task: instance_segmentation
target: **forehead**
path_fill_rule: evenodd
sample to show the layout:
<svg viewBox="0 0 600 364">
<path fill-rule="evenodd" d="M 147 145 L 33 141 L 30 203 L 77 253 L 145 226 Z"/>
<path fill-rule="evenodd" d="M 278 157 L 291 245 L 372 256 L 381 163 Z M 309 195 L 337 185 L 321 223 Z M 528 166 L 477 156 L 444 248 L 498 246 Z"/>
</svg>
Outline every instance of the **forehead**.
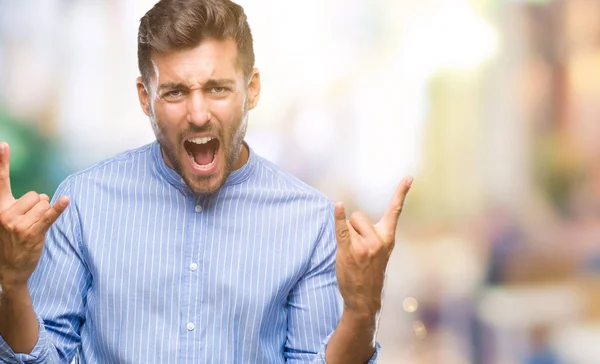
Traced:
<svg viewBox="0 0 600 364">
<path fill-rule="evenodd" d="M 168 81 L 176 81 L 191 84 L 201 83 L 207 80 L 217 78 L 235 78 L 241 75 L 243 71 L 239 68 L 237 53 L 237 47 L 235 41 L 230 39 L 224 40 L 207 39 L 203 41 L 197 46 L 193 48 L 152 54 L 152 59 L 155 66 L 155 70 L 158 74 L 158 83 L 162 83 Z"/>
</svg>

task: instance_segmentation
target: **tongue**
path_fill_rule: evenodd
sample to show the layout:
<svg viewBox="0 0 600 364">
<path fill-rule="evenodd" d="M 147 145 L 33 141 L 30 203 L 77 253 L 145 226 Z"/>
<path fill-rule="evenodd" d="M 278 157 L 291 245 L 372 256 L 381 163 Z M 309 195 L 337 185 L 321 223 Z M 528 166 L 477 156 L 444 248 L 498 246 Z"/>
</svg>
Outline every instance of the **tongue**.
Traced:
<svg viewBox="0 0 600 364">
<path fill-rule="evenodd" d="M 199 165 L 208 165 L 213 161 L 215 149 L 215 144 L 211 142 L 205 144 L 199 145 L 194 145 L 191 149 L 195 162 Z"/>
</svg>

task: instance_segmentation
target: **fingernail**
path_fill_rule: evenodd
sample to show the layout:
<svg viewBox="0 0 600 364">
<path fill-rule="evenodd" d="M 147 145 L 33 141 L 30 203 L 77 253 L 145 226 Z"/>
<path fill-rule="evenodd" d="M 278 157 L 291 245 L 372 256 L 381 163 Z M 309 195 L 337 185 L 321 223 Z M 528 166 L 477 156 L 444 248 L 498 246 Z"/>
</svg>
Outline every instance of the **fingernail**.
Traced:
<svg viewBox="0 0 600 364">
<path fill-rule="evenodd" d="M 408 182 L 407 184 L 409 188 L 411 187 L 413 182 L 414 182 L 414 178 L 412 177 L 410 177 Z"/>
<path fill-rule="evenodd" d="M 4 152 L 5 147 L 5 143 L 0 143 L 0 154 L 1 156 Z"/>
</svg>

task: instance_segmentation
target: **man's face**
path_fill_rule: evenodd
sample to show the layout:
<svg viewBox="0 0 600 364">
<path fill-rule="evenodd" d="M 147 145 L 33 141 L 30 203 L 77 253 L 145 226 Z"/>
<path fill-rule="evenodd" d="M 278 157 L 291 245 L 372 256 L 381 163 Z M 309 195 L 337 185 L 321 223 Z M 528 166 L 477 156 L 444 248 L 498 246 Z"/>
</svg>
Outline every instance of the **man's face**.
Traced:
<svg viewBox="0 0 600 364">
<path fill-rule="evenodd" d="M 161 54 L 153 53 L 154 77 L 147 90 L 138 77 L 138 93 L 143 110 L 149 116 L 166 163 L 177 172 L 192 191 L 198 194 L 207 194 L 215 192 L 224 184 L 231 171 L 240 168 L 246 162 L 248 157 L 243 142 L 247 126 L 247 113 L 257 105 L 260 89 L 260 78 L 256 68 L 249 80 L 245 78 L 238 64 L 236 43 L 232 40 L 204 40 L 194 49 L 173 51 Z"/>
</svg>

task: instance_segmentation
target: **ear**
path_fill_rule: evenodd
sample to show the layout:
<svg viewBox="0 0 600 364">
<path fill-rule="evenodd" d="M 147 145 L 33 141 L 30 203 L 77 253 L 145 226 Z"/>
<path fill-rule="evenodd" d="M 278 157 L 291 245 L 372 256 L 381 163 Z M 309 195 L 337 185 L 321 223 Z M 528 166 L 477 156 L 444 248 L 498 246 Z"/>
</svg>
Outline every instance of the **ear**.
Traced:
<svg viewBox="0 0 600 364">
<path fill-rule="evenodd" d="M 145 86 L 144 85 L 141 77 L 138 77 L 136 81 L 137 90 L 139 99 L 140 105 L 144 113 L 148 116 L 150 116 L 150 99 L 149 94 Z"/>
<path fill-rule="evenodd" d="M 260 96 L 261 87 L 260 76 L 259 70 L 257 68 L 253 68 L 252 74 L 248 86 L 248 110 L 254 109 L 258 103 Z"/>
</svg>

